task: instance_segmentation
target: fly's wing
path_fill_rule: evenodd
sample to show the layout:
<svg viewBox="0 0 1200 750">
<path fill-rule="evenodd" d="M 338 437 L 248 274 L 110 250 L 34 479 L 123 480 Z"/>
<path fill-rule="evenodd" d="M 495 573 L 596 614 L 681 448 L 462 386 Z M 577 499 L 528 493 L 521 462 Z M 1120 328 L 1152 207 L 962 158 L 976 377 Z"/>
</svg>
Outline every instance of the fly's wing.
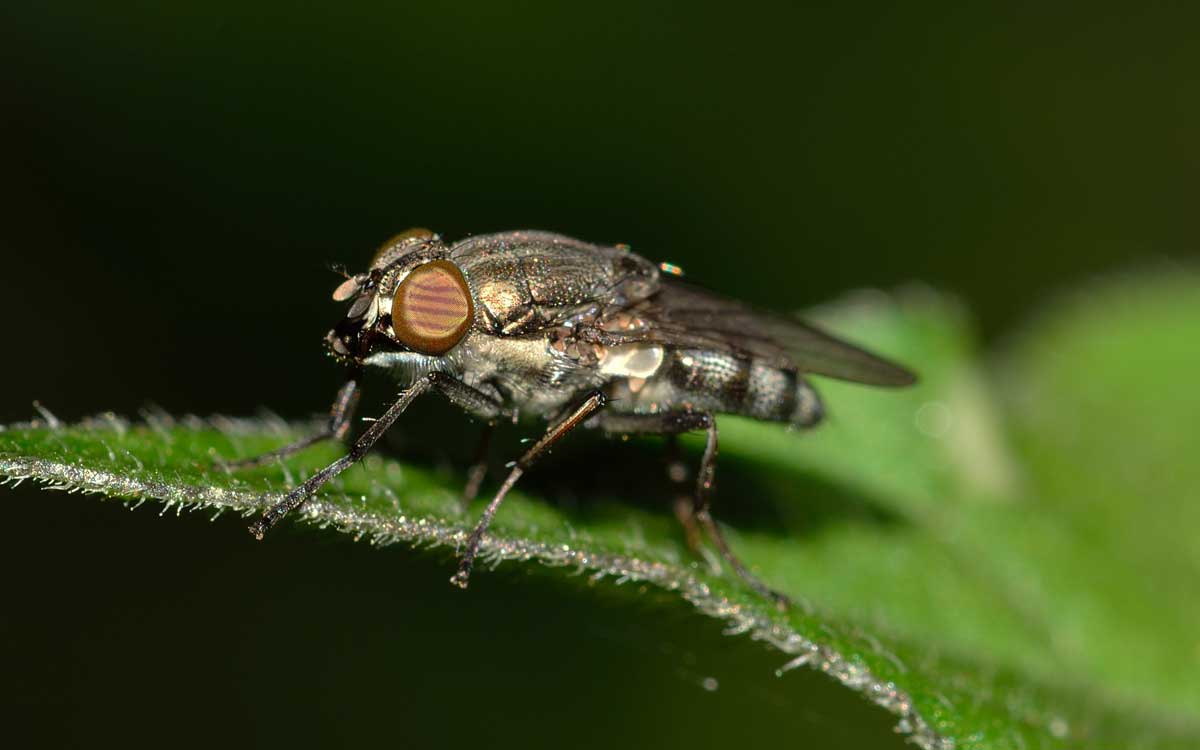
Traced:
<svg viewBox="0 0 1200 750">
<path fill-rule="evenodd" d="M 636 325 L 619 339 L 623 341 L 649 341 L 675 347 L 716 349 L 761 358 L 783 368 L 876 386 L 902 386 L 914 383 L 916 378 L 909 370 L 802 322 L 758 311 L 741 303 L 670 278 L 661 278 L 657 293 L 619 314 L 636 316 Z"/>
</svg>

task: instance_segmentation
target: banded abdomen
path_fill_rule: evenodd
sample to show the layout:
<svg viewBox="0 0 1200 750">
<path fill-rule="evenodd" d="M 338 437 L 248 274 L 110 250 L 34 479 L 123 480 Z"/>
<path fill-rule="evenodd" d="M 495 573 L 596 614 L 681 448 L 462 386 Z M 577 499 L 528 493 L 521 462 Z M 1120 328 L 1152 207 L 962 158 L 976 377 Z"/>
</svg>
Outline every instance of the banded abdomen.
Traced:
<svg viewBox="0 0 1200 750">
<path fill-rule="evenodd" d="M 823 417 L 822 405 L 814 388 L 796 371 L 775 366 L 761 358 L 743 356 L 728 352 L 683 348 L 662 350 L 661 363 L 649 377 L 626 377 L 613 384 L 613 408 L 618 411 L 645 413 L 685 410 L 732 414 L 807 427 L 817 424 Z"/>
</svg>

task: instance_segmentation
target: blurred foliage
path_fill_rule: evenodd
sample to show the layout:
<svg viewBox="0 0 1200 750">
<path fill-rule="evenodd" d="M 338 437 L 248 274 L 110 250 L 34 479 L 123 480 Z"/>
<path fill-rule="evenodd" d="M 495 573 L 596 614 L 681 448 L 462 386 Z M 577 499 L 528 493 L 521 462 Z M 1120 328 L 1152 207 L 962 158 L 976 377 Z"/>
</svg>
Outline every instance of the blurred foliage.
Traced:
<svg viewBox="0 0 1200 750">
<path fill-rule="evenodd" d="M 515 495 L 498 516 L 488 554 L 493 561 L 533 559 L 590 586 L 605 576 L 622 584 L 610 596 L 645 593 L 644 582 L 680 594 L 701 611 L 780 650 L 779 667 L 795 656 L 900 715 L 900 727 L 924 746 L 990 749 L 1069 746 L 1186 747 L 1200 739 L 1195 629 L 1200 590 L 1200 548 L 1190 530 L 1198 477 L 1186 475 L 1198 414 L 1153 409 L 1154 404 L 1112 397 L 1139 389 L 1170 393 L 1200 372 L 1200 355 L 1168 343 L 1200 325 L 1200 276 L 1130 280 L 1096 288 L 1028 333 L 1004 359 L 1003 411 L 982 374 L 957 310 L 925 291 L 909 291 L 898 308 L 878 298 L 824 311 L 823 320 L 903 359 L 923 362 L 921 385 L 901 394 L 826 382 L 836 419 L 819 433 L 799 437 L 773 426 L 741 420 L 725 420 L 720 505 L 759 519 L 731 530 L 737 550 L 769 581 L 802 602 L 785 617 L 774 613 L 736 578 L 715 573 L 689 556 L 670 515 L 628 505 L 655 507 L 662 487 L 631 487 L 605 472 L 567 506 Z M 257 470 L 252 478 L 229 477 L 207 468 L 215 455 L 258 453 L 287 436 L 254 423 L 222 422 L 188 425 L 153 416 L 148 426 L 131 428 L 110 418 L 67 429 L 17 428 L 0 434 L 0 473 L 120 496 L 158 497 L 171 505 L 253 510 L 259 491 L 298 480 L 286 468 Z M 455 546 L 471 524 L 456 507 L 459 477 L 376 457 L 351 473 L 308 511 L 309 519 L 385 543 Z M 801 705 L 786 674 L 780 680 L 763 671 L 759 688 L 780 704 Z M 292 473 L 333 457 L 331 449 L 289 461 Z M 1136 441 L 1107 437 L 1109 423 L 1146 437 Z M 1105 475 L 1087 474 L 1088 466 L 1106 466 Z M 571 475 L 574 454 L 558 470 Z M 637 616 L 656 617 L 653 605 Z"/>
</svg>

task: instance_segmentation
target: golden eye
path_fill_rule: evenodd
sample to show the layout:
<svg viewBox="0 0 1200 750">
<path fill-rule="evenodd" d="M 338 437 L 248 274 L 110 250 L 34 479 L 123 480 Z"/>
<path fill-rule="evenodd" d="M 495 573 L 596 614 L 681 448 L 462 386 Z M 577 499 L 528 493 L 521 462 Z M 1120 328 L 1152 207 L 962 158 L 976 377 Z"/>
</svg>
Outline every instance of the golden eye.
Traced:
<svg viewBox="0 0 1200 750">
<path fill-rule="evenodd" d="M 436 260 L 415 268 L 396 288 L 391 309 L 393 329 L 397 339 L 412 350 L 429 355 L 440 355 L 450 350 L 463 338 L 473 319 L 473 303 L 470 290 L 460 270 L 451 261 Z"/>
</svg>

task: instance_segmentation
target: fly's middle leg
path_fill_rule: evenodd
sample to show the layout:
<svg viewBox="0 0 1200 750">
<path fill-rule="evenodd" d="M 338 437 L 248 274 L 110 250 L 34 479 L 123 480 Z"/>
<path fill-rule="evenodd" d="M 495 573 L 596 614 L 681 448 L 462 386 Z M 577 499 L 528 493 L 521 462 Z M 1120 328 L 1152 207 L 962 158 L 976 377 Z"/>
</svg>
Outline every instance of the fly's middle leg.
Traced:
<svg viewBox="0 0 1200 750">
<path fill-rule="evenodd" d="M 790 598 L 770 588 L 754 575 L 749 570 L 732 551 L 725 539 L 722 531 L 711 515 L 710 510 L 710 502 L 711 492 L 715 482 L 715 460 L 718 450 L 717 426 L 711 416 L 706 430 L 707 434 L 706 445 L 697 479 L 695 512 L 697 518 L 722 556 L 740 577 L 758 593 L 772 600 L 778 609 L 785 610 L 790 606 Z"/>
</svg>

